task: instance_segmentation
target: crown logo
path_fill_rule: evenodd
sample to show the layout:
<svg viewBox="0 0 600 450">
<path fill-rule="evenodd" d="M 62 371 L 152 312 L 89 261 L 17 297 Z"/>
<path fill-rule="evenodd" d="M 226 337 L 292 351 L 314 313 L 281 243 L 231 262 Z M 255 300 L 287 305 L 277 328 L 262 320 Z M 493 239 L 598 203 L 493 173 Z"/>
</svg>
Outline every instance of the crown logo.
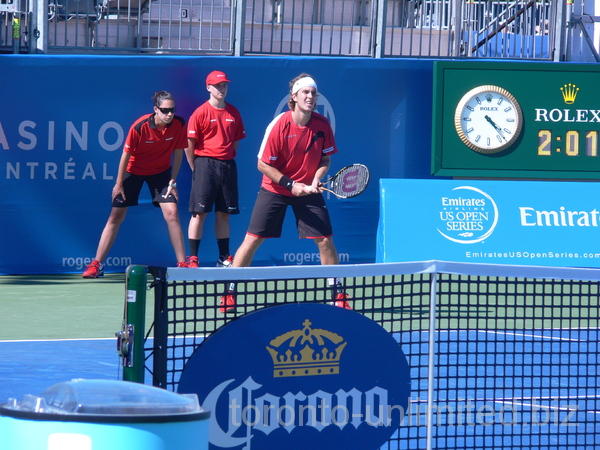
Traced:
<svg viewBox="0 0 600 450">
<path fill-rule="evenodd" d="M 564 100 L 566 104 L 572 104 L 575 102 L 577 94 L 579 90 L 580 89 L 576 87 L 576 85 L 569 83 L 560 88 Z"/>
<path fill-rule="evenodd" d="M 332 332 L 321 329 L 312 329 L 310 320 L 306 319 L 303 323 L 303 329 L 289 331 L 273 339 L 266 348 L 271 355 L 274 367 L 274 378 L 338 374 L 341 354 L 347 344 L 342 337 Z"/>
<path fill-rule="evenodd" d="M 489 93 L 485 95 L 485 98 L 488 103 L 492 102 L 493 98 L 493 96 Z"/>
</svg>

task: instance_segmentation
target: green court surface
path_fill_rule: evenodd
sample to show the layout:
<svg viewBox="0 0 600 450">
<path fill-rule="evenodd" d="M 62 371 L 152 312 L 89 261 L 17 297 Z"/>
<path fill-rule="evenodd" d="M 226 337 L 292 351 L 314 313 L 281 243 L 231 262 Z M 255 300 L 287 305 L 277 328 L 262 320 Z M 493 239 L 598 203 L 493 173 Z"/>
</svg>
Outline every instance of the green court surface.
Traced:
<svg viewBox="0 0 600 450">
<path fill-rule="evenodd" d="M 0 276 L 0 340 L 29 340 L 101 338 L 114 338 L 117 331 L 121 329 L 123 315 L 125 291 L 125 274 L 108 274 L 99 279 L 83 279 L 80 274 L 10 276 Z"/>
</svg>

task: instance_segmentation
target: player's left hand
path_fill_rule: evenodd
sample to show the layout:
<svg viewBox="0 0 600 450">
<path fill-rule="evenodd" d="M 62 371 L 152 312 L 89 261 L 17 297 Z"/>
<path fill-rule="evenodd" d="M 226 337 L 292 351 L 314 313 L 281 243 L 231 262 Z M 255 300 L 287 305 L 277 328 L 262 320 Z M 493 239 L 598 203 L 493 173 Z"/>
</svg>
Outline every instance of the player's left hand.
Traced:
<svg viewBox="0 0 600 450">
<path fill-rule="evenodd" d="M 309 195 L 319 192 L 311 185 L 307 185 L 303 183 L 298 183 L 298 182 L 294 184 L 293 191 L 295 191 L 295 193 L 293 192 L 295 196 L 302 196 Z"/>
<path fill-rule="evenodd" d="M 173 186 L 169 186 L 166 193 L 166 194 L 162 197 L 167 198 L 172 194 L 175 198 L 178 202 L 179 201 L 177 188 Z"/>
</svg>

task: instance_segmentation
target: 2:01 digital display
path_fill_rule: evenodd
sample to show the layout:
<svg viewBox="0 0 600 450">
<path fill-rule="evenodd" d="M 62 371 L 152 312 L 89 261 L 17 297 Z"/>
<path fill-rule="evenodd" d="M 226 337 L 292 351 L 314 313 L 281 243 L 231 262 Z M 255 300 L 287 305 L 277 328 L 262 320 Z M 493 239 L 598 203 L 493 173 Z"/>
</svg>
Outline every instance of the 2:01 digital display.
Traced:
<svg viewBox="0 0 600 450">
<path fill-rule="evenodd" d="M 580 131 L 574 130 L 570 130 L 563 133 L 557 134 L 548 129 L 538 130 L 538 155 L 543 156 L 549 156 L 555 153 L 563 153 L 567 156 L 576 156 L 583 155 L 593 157 L 598 156 L 598 130 Z"/>
</svg>

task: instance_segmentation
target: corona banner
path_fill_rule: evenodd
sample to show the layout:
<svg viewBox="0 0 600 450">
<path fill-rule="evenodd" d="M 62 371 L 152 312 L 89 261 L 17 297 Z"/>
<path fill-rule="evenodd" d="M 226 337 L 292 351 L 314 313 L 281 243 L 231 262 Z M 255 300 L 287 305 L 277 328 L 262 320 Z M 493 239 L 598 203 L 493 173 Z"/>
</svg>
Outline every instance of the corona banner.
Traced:
<svg viewBox="0 0 600 450">
<path fill-rule="evenodd" d="M 262 309 L 231 322 L 209 337 L 192 355 L 183 370 L 178 389 L 179 393 L 196 393 L 203 407 L 211 411 L 209 438 L 211 449 L 271 448 L 277 449 L 337 448 L 363 450 L 378 450 L 397 430 L 407 413 L 410 391 L 409 366 L 399 344 L 392 335 L 375 322 L 356 312 L 321 304 L 301 303 Z"/>
</svg>

